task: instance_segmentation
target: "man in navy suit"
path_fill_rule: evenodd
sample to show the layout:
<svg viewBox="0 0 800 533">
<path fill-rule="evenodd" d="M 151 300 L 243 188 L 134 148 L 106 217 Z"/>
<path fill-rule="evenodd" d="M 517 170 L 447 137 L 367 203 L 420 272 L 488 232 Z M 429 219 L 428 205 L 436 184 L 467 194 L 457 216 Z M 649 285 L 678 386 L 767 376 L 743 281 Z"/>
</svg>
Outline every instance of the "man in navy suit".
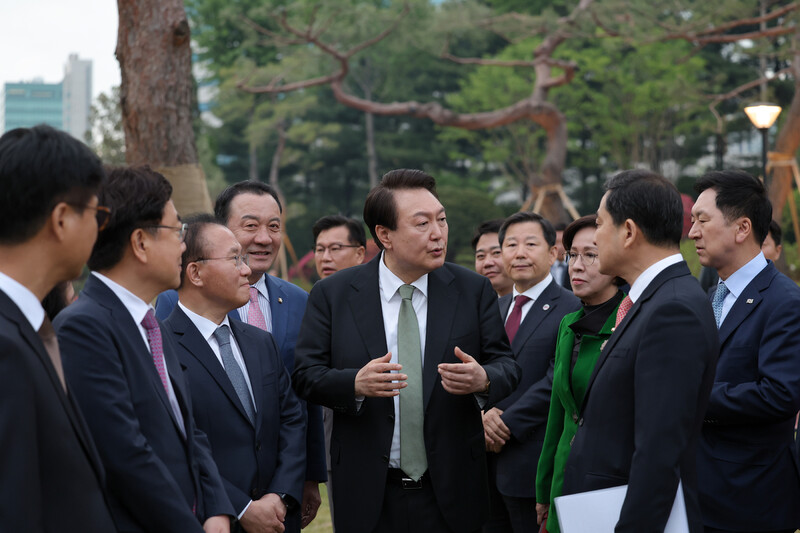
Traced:
<svg viewBox="0 0 800 533">
<path fill-rule="evenodd" d="M 101 191 L 100 201 L 111 208 L 111 220 L 93 248 L 88 264 L 92 272 L 78 300 L 58 315 L 55 324 L 62 350 L 65 375 L 88 423 L 107 473 L 112 510 L 120 532 L 208 533 L 229 531 L 233 510 L 203 435 L 195 426 L 189 391 L 170 336 L 164 335 L 149 303 L 162 291 L 179 286 L 184 230 L 170 197 L 172 189 L 166 178 L 147 167 L 111 169 L 107 186 Z"/>
<path fill-rule="evenodd" d="M 756 532 L 795 531 L 800 525 L 800 479 L 792 457 L 793 428 L 800 401 L 800 288 L 765 259 L 761 249 L 769 230 L 772 208 L 762 182 L 742 171 L 708 172 L 694 186 L 700 194 L 692 210 L 693 223 L 689 236 L 694 240 L 702 265 L 718 270 L 720 281 L 711 294 L 718 325 L 721 348 L 714 384 L 706 413 L 697 457 L 701 506 L 706 532 Z"/>
<path fill-rule="evenodd" d="M 208 436 L 213 456 L 238 519 L 232 529 L 250 532 L 271 531 L 300 533 L 299 507 L 305 475 L 305 420 L 300 403 L 291 388 L 290 378 L 280 358 L 275 342 L 269 333 L 227 316 L 230 311 L 239 308 L 249 299 L 248 260 L 232 232 L 211 215 L 200 215 L 188 224 L 178 305 L 163 325 L 175 338 L 179 358 L 187 373 L 197 425 Z"/>
<path fill-rule="evenodd" d="M 602 349 L 575 420 L 578 425 L 564 473 L 563 495 L 618 486 L 629 485 L 615 529 L 617 533 L 663 532 L 681 481 L 690 532 L 703 532 L 697 493 L 696 447 L 714 375 L 719 346 L 710 303 L 683 260 L 679 248 L 683 222 L 683 205 L 677 189 L 666 178 L 645 170 L 627 170 L 610 179 L 599 207 L 595 237 L 601 274 L 619 276 L 632 285 L 628 296 L 620 303 L 615 330 Z"/>
<path fill-rule="evenodd" d="M 282 207 L 276 191 L 268 185 L 260 182 L 244 181 L 230 186 L 221 193 L 215 202 L 215 214 L 235 235 L 250 259 L 250 301 L 230 314 L 232 319 L 240 320 L 270 332 L 278 346 L 281 357 L 290 375 L 294 368 L 295 346 L 308 295 L 305 291 L 294 285 L 268 273 L 278 255 L 282 239 Z M 307 414 L 307 469 L 301 508 L 303 527 L 309 524 L 315 517 L 321 501 L 318 485 L 327 479 L 322 411 L 319 406 L 303 404 Z M 176 291 L 168 291 L 159 296 L 156 306 L 156 313 L 159 318 L 166 319 L 175 307 L 178 297 Z"/>
<path fill-rule="evenodd" d="M 388 172 L 365 200 L 364 217 L 382 253 L 367 264 L 350 267 L 314 284 L 297 344 L 297 366 L 292 378 L 301 397 L 334 409 L 331 455 L 336 530 L 349 533 L 392 532 L 476 532 L 486 520 L 488 495 L 484 439 L 480 413 L 512 392 L 520 377 L 502 328 L 496 294 L 487 279 L 466 269 L 444 262 L 448 231 L 444 209 L 436 196 L 435 179 L 421 171 L 404 169 Z"/>
<path fill-rule="evenodd" d="M 559 324 L 564 316 L 580 308 L 580 300 L 554 280 L 550 269 L 557 256 L 556 232 L 550 222 L 535 213 L 521 212 L 512 215 L 505 220 L 498 233 L 505 273 L 514 282 L 512 293 L 499 299 L 500 309 L 517 363 L 522 369 L 522 379 L 516 391 L 484 414 L 484 423 L 487 445 L 489 464 L 492 517 L 483 529 L 485 533 L 538 531 L 536 515 L 535 486 L 537 464 L 542 449 L 551 396 L 554 358 Z"/>
<path fill-rule="evenodd" d="M 0 322 L 0 514 L 3 531 L 65 532 L 116 531 L 104 494 L 105 475 L 92 439 L 71 393 L 71 384 L 64 381 L 59 349 L 49 320 L 40 302 L 57 283 L 79 276 L 107 212 L 98 204 L 97 193 L 106 178 L 100 160 L 84 145 L 67 134 L 46 126 L 12 130 L 0 137 Z"/>
</svg>

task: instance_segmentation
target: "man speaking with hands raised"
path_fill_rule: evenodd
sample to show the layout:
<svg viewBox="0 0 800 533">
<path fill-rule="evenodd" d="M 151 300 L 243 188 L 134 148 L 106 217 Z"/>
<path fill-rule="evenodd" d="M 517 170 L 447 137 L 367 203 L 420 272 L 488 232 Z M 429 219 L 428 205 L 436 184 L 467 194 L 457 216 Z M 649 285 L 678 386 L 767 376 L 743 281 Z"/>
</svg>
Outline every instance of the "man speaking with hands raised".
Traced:
<svg viewBox="0 0 800 533">
<path fill-rule="evenodd" d="M 354 533 L 387 532 L 476 532 L 488 516 L 488 487 L 481 412 L 512 392 L 519 380 L 519 371 L 503 331 L 495 292 L 488 280 L 470 271 L 444 262 L 448 231 L 444 209 L 436 195 L 435 180 L 422 171 L 401 169 L 387 173 L 366 199 L 363 217 L 382 253 L 367 264 L 353 267 L 317 283 L 311 292 L 296 348 L 295 389 L 306 400 L 334 409 L 331 455 L 336 530 Z"/>
</svg>

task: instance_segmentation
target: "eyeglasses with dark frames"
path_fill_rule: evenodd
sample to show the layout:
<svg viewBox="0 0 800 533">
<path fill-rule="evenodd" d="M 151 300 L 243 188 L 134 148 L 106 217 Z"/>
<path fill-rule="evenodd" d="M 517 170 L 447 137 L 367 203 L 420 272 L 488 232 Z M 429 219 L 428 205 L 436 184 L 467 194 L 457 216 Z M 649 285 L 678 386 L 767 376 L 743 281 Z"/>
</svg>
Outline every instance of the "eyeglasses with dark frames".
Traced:
<svg viewBox="0 0 800 533">
<path fill-rule="evenodd" d="M 243 264 L 249 266 L 249 254 L 245 254 L 239 255 L 225 257 L 207 258 L 198 258 L 193 261 L 201 261 L 224 260 L 234 260 L 235 267 L 239 268 Z"/>
<path fill-rule="evenodd" d="M 186 235 L 188 226 L 185 222 L 179 226 L 157 225 L 145 225 L 140 227 L 144 228 L 165 229 L 170 229 L 178 232 L 180 242 L 183 241 Z"/>
<path fill-rule="evenodd" d="M 111 217 L 111 210 L 109 207 L 100 205 L 92 206 L 68 202 L 65 202 L 70 206 L 81 209 L 87 209 L 94 210 L 97 222 L 98 231 L 101 231 L 105 229 Z"/>
</svg>

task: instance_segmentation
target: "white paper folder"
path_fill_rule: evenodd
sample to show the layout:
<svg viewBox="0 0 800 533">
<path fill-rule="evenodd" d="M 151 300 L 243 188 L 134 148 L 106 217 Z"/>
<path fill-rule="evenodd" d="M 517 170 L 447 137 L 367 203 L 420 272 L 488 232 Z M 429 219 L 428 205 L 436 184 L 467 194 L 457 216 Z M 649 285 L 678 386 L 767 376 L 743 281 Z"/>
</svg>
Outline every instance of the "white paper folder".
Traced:
<svg viewBox="0 0 800 533">
<path fill-rule="evenodd" d="M 626 485 L 616 487 L 558 497 L 554 500 L 561 531 L 565 533 L 613 533 L 618 520 L 628 487 Z M 679 484 L 676 496 L 664 533 L 689 533 L 689 528 L 681 482 Z"/>
</svg>

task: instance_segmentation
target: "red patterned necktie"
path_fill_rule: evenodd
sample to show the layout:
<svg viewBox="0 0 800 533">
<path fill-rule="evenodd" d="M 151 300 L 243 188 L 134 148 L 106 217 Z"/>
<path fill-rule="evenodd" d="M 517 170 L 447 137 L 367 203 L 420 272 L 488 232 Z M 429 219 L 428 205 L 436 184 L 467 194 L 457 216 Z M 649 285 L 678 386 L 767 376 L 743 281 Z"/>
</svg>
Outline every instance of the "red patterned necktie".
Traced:
<svg viewBox="0 0 800 533">
<path fill-rule="evenodd" d="M 522 309 L 523 305 L 532 299 L 524 295 L 520 294 L 515 297 L 514 307 L 506 322 L 505 327 L 509 341 L 509 343 L 512 343 L 518 331 L 521 321 Z"/>
<path fill-rule="evenodd" d="M 258 290 L 252 285 L 249 290 L 250 292 L 250 297 L 247 315 L 247 323 L 251 325 L 259 328 L 267 332 L 267 327 L 264 315 L 263 314 L 260 309 L 258 299 Z"/>
<path fill-rule="evenodd" d="M 154 363 L 165 390 L 169 392 L 167 372 L 164 359 L 163 346 L 162 338 L 160 328 L 152 308 L 147 311 L 142 321 L 142 325 L 145 329 L 147 338 L 150 345 L 150 349 Z"/>
<path fill-rule="evenodd" d="M 629 296 L 625 296 L 625 297 L 620 304 L 616 314 L 615 329 L 620 323 L 626 315 L 631 308 L 633 304 L 632 300 Z"/>
</svg>

